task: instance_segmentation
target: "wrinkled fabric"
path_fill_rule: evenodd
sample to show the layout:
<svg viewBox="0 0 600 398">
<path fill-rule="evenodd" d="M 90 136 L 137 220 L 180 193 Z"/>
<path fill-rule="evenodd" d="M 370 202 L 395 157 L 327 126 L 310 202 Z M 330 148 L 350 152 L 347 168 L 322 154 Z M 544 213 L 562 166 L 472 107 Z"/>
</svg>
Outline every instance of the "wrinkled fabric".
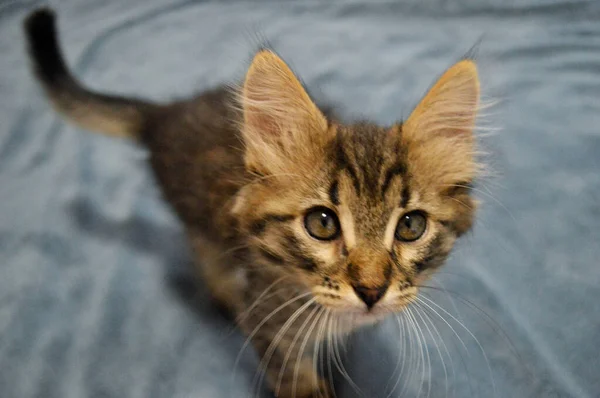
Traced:
<svg viewBox="0 0 600 398">
<path fill-rule="evenodd" d="M 466 54 L 477 54 L 486 108 L 480 121 L 480 144 L 488 171 L 475 187 L 483 206 L 473 232 L 463 238 L 447 265 L 423 292 L 423 300 L 409 311 L 358 333 L 340 351 L 347 371 L 360 393 L 337 371 L 338 397 L 401 397 L 600 397 L 600 11 L 597 2 L 524 0 L 507 2 L 496 0 L 365 2 L 108 0 L 104 1 L 63 0 L 51 2 L 59 15 L 59 27 L 67 59 L 75 74 L 91 87 L 163 101 L 187 96 L 215 85 L 240 78 L 256 45 L 265 38 L 292 65 L 315 95 L 339 106 L 347 119 L 369 118 L 386 125 L 407 116 L 437 75 Z M 154 397 L 251 397 L 257 360 L 251 349 L 238 356 L 245 339 L 190 282 L 191 256 L 176 218 L 162 199 L 146 162 L 148 153 L 134 144 L 84 132 L 60 120 L 51 110 L 29 74 L 20 23 L 37 2 L 2 1 L 0 9 L 0 395 L 5 398 Z"/>
</svg>

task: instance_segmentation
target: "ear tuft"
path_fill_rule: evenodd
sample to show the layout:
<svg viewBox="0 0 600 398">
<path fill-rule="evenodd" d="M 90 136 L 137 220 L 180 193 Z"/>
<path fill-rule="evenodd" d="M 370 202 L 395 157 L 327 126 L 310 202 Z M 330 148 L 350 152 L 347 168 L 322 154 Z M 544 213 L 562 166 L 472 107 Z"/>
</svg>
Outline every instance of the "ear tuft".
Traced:
<svg viewBox="0 0 600 398">
<path fill-rule="evenodd" d="M 447 70 L 438 80 L 428 92 L 412 113 L 405 124 L 405 128 L 415 134 L 429 135 L 434 133 L 459 134 L 472 135 L 479 103 L 480 88 L 476 64 L 471 60 L 462 60 Z"/>
<path fill-rule="evenodd" d="M 470 181 L 475 177 L 478 167 L 475 158 L 475 146 L 474 131 L 479 102 L 480 88 L 477 67 L 473 60 L 463 60 L 448 69 L 430 89 L 411 114 L 403 126 L 402 136 L 416 172 L 425 169 L 432 184 L 453 181 Z"/>
<path fill-rule="evenodd" d="M 255 56 L 246 75 L 241 94 L 241 102 L 244 118 L 243 135 L 246 146 L 246 162 L 248 166 L 266 173 L 281 171 L 285 162 L 316 150 L 315 146 L 323 145 L 327 126 L 326 119 L 313 102 L 299 80 L 283 60 L 270 50 L 261 50 Z"/>
</svg>

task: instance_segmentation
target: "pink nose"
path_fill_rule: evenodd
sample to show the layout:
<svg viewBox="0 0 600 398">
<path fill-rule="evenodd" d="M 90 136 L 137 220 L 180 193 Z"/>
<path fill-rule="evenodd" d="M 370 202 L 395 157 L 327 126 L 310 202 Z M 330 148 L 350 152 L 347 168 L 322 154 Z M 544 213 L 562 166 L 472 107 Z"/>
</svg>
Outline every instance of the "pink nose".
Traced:
<svg viewBox="0 0 600 398">
<path fill-rule="evenodd" d="M 367 306 L 370 309 L 378 302 L 385 293 L 388 287 L 387 284 L 377 288 L 370 288 L 362 286 L 353 286 L 354 289 L 357 295 Z"/>
</svg>

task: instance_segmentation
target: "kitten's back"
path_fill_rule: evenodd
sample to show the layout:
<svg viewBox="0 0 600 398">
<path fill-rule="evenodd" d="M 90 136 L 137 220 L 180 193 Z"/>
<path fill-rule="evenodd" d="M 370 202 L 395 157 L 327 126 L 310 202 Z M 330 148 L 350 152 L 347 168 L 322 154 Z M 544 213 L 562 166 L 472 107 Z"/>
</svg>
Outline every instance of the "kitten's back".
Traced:
<svg viewBox="0 0 600 398">
<path fill-rule="evenodd" d="M 219 241 L 232 231 L 228 209 L 233 204 L 231 199 L 243 184 L 248 182 L 250 178 L 244 167 L 243 148 L 236 125 L 240 117 L 236 107 L 232 105 L 234 95 L 227 88 L 217 88 L 205 92 L 200 96 L 188 101 L 177 102 L 150 113 L 140 135 L 140 140 L 150 151 L 150 161 L 156 176 L 168 201 L 172 204 L 187 227 L 200 230 Z"/>
</svg>

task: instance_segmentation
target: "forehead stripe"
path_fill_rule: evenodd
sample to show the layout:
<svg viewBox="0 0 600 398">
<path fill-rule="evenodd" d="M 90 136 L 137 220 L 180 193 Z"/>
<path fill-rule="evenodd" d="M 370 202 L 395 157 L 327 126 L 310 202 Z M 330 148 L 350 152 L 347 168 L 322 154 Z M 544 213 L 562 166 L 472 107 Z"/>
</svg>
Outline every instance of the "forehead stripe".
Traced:
<svg viewBox="0 0 600 398">
<path fill-rule="evenodd" d="M 399 162 L 390 167 L 386 172 L 384 182 L 381 189 L 382 196 L 385 196 L 386 192 L 390 185 L 393 179 L 398 176 L 402 176 L 404 178 L 406 174 L 406 166 L 403 162 Z"/>
<path fill-rule="evenodd" d="M 400 206 L 405 209 L 410 199 L 410 192 L 409 188 L 408 179 L 405 179 L 404 181 L 402 190 L 401 195 L 401 199 Z"/>
<path fill-rule="evenodd" d="M 360 189 L 361 185 L 359 180 L 358 175 L 354 167 L 349 163 L 348 158 L 341 143 L 341 140 L 338 139 L 338 141 L 335 153 L 338 171 L 345 171 L 350 177 L 352 181 L 357 194 L 360 195 Z"/>
<path fill-rule="evenodd" d="M 340 204 L 339 195 L 339 191 L 338 180 L 336 179 L 331 185 L 329 191 L 329 196 L 330 200 L 333 204 L 337 206 Z"/>
</svg>

